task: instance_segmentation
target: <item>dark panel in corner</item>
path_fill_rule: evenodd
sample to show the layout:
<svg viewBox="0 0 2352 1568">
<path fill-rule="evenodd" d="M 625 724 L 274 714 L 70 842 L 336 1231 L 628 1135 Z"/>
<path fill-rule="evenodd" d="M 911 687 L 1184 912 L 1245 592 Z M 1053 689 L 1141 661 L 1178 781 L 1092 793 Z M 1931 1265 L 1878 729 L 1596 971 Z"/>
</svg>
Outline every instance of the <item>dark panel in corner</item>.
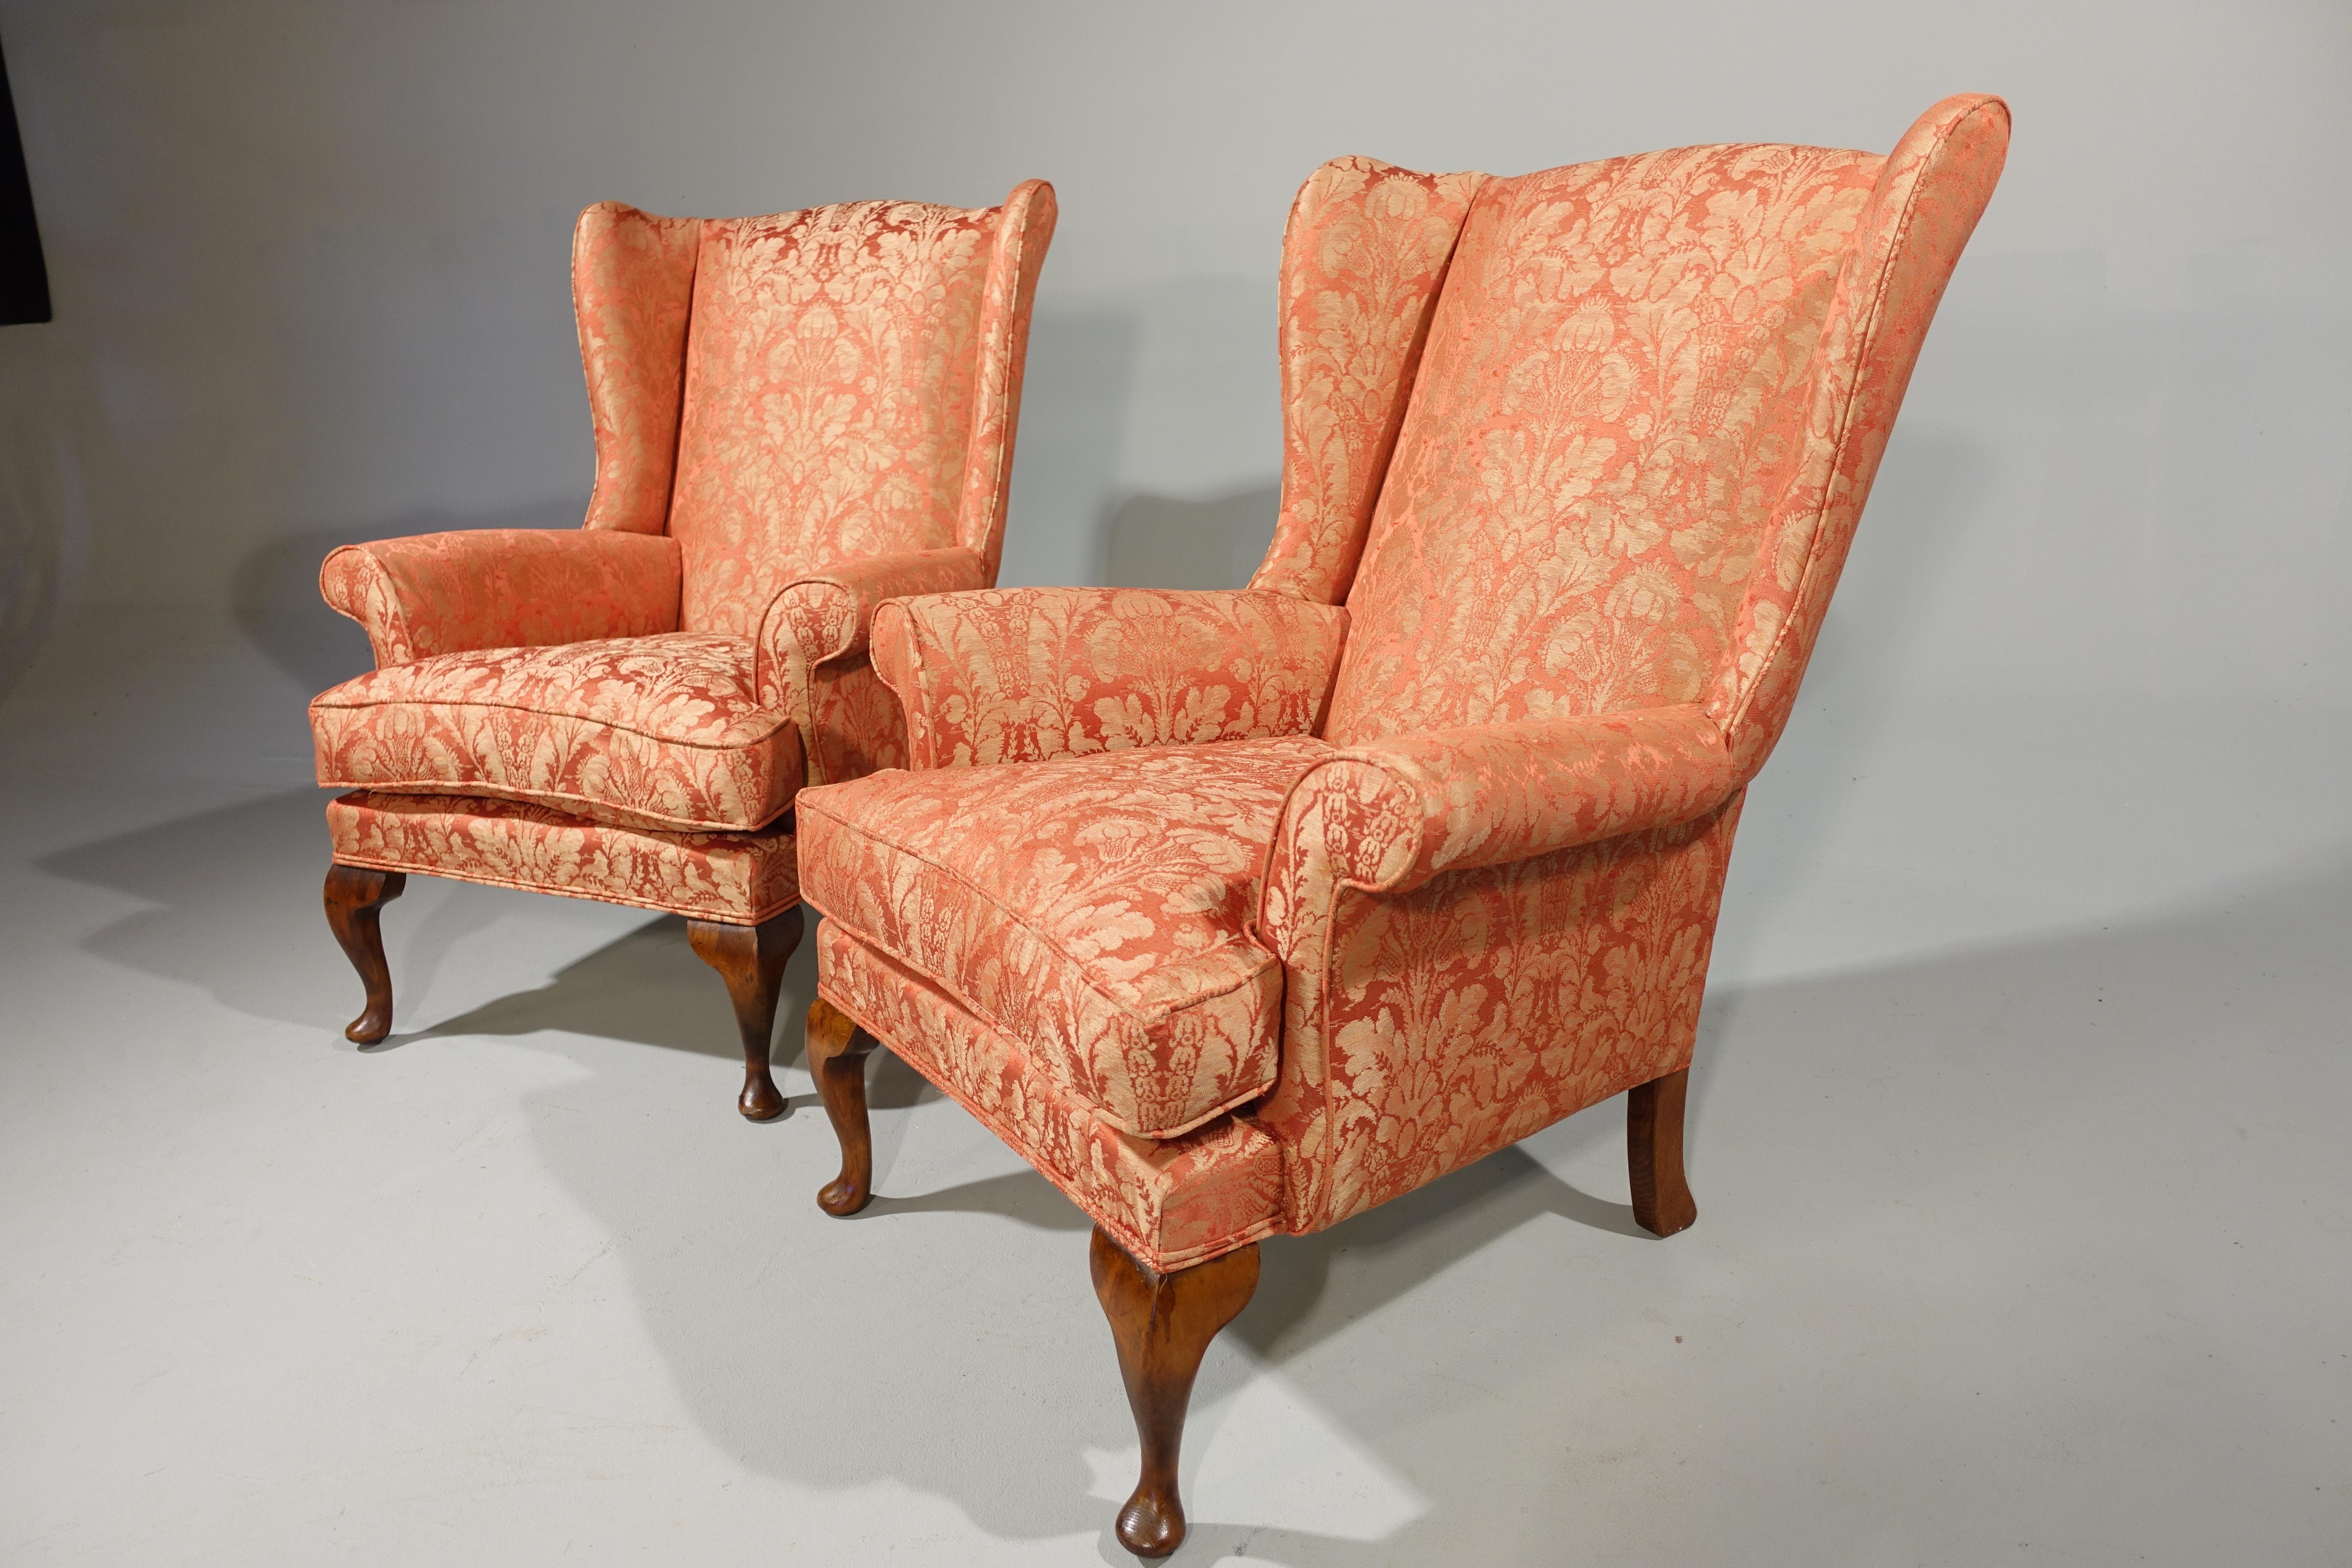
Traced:
<svg viewBox="0 0 2352 1568">
<path fill-rule="evenodd" d="M 5 51 L 0 51 L 0 324 L 46 322 L 52 319 L 50 294 L 23 148 L 6 75 Z"/>
</svg>

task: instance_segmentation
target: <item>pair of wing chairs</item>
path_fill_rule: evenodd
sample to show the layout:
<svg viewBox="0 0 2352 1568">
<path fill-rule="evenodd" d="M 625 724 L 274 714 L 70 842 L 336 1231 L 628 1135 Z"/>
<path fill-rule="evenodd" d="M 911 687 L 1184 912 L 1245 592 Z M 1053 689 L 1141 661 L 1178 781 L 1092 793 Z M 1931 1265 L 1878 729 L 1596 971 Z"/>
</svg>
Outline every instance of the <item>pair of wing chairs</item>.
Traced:
<svg viewBox="0 0 2352 1568">
<path fill-rule="evenodd" d="M 987 212 L 867 203 L 742 221 L 668 220 L 602 205 L 581 219 L 573 279 L 598 445 L 597 489 L 580 533 L 479 531 L 366 545 L 329 558 L 326 596 L 369 629 L 380 667 L 313 704 L 320 783 L 335 785 L 328 914 L 368 989 L 353 1039 L 382 1039 L 392 1011 L 376 912 L 412 870 L 681 913 L 733 995 L 745 1048 L 744 1115 L 779 1113 L 768 1058 L 780 967 L 801 936 L 800 900 L 824 913 L 805 1058 L 844 1153 L 820 1206 L 846 1216 L 871 1196 L 864 1053 L 881 1041 L 1028 1159 L 1095 1220 L 1090 1262 L 1142 1445 L 1139 1480 L 1115 1529 L 1133 1552 L 1164 1556 L 1185 1534 L 1176 1467 L 1189 1391 L 1207 1344 L 1251 1298 L 1263 1238 L 1328 1227 L 1623 1091 L 1635 1216 L 1662 1237 L 1696 1218 L 1681 1161 L 1685 1086 L 1717 912 L 1743 795 L 1784 725 L 1931 315 L 2003 164 L 2010 117 L 1999 99 L 1965 95 L 1935 105 L 1886 155 L 1780 144 L 1696 147 L 1497 179 L 1339 159 L 1311 175 L 1291 212 L 1280 266 L 1283 500 L 1274 543 L 1247 590 L 994 589 L 1028 313 L 1055 205 L 1036 182 Z"/>
</svg>

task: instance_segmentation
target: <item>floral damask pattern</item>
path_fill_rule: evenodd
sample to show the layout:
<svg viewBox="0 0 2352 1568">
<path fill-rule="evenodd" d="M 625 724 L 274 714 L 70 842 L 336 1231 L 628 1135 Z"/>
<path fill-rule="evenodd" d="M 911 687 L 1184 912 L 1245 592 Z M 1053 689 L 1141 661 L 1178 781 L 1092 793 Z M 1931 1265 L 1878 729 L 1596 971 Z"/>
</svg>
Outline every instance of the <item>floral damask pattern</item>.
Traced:
<svg viewBox="0 0 2352 1568">
<path fill-rule="evenodd" d="M 725 923 L 759 924 L 798 904 L 799 891 L 793 839 L 782 830 L 755 834 L 681 834 L 595 823 L 542 806 L 495 798 L 354 792 L 330 802 L 327 816 L 335 860 L 346 864 L 423 874 L 655 910 Z"/>
<path fill-rule="evenodd" d="M 557 806 L 604 823 L 693 830 L 749 830 L 764 826 L 787 809 L 803 777 L 801 742 L 792 721 L 755 700 L 751 644 L 727 636 L 677 634 L 450 655 L 377 670 L 322 693 L 310 707 L 319 780 L 326 786 L 497 795 Z"/>
<path fill-rule="evenodd" d="M 1300 1233 L 1328 1226 L 1512 1143 L 1571 1112 L 1689 1063 L 1719 900 L 1739 801 L 1696 819 L 1515 862 L 1444 873 L 1411 893 L 1373 895 L 1349 887 L 1328 847 L 1345 837 L 1319 818 L 1332 798 L 1303 791 L 1288 809 L 1265 879 L 1260 936 L 1283 957 L 1285 1024 L 1279 1083 L 1252 1118 L 1283 1146 L 1286 1226 Z"/>
<path fill-rule="evenodd" d="M 1239 1118 L 1223 1117 L 1196 1131 L 1170 1138 L 1142 1139 L 1120 1132 L 1055 1078 L 1039 1070 L 1021 1042 L 990 1028 L 929 983 L 828 920 L 817 928 L 821 992 L 1025 1157 L 1142 1262 L 1164 1272 L 1212 1257 L 1281 1228 L 1281 1156 L 1272 1138 Z"/>
<path fill-rule="evenodd" d="M 1486 175 L 1421 174 L 1352 156 L 1328 163 L 1308 178 L 1294 204 L 1285 234 L 1280 286 L 1284 441 L 1283 499 L 1274 541 L 1250 587 L 1337 604 L 1347 597 L 1421 356 L 1431 313 L 1472 198 Z"/>
<path fill-rule="evenodd" d="M 320 573 L 320 591 L 328 605 L 366 629 L 379 667 L 474 649 L 529 647 L 675 631 L 678 609 L 679 563 L 677 546 L 666 538 L 608 532 L 485 529 L 415 536 L 340 548 L 327 557 Z"/>
<path fill-rule="evenodd" d="M 1318 729 L 1347 626 L 1347 611 L 1272 593 L 1120 589 L 1004 589 L 900 600 L 875 616 L 875 666 L 905 704 L 912 765 L 925 769 L 1034 760 L 1140 746 L 1189 744 L 1313 733 Z"/>
<path fill-rule="evenodd" d="M 932 982 L 994 1030 L 1024 1042 L 1031 1062 L 1124 1132 L 1171 1137 L 1264 1090 L 1273 1075 L 1281 981 L 1277 964 L 1246 935 L 1260 862 L 1292 782 L 1328 749 L 1312 739 L 1293 738 L 1195 748 L 1139 749 L 972 773 L 964 770 L 878 774 L 856 784 L 803 792 L 798 814 L 805 897 L 850 932 Z"/>
<path fill-rule="evenodd" d="M 1350 596 L 1337 691 L 1295 740 L 1189 748 L 1181 716 L 1195 689 L 1223 689 L 1198 738 L 1229 738 L 1237 657 L 1290 645 L 1297 632 L 1092 634 L 1091 616 L 1134 618 L 1112 595 L 959 596 L 891 604 L 877 615 L 873 658 L 908 705 L 913 765 L 949 769 L 919 784 L 895 774 L 819 792 L 826 826 L 809 831 L 811 897 L 843 918 L 821 942 L 821 987 L 1032 1159 L 1148 1265 L 1200 1262 L 1265 1234 L 1255 1194 L 1276 1190 L 1286 1229 L 1312 1231 L 1408 1191 L 1584 1106 L 1687 1065 L 1742 785 L 1779 732 L 1929 315 L 2000 168 L 2009 121 L 1996 99 L 1939 103 L 1888 157 L 1792 147 L 1696 148 L 1490 183 L 1477 191 L 1441 291 L 1419 374 L 1396 369 L 1396 397 L 1411 396 Z M 1055 963 L 1081 970 L 1175 938 L 1242 974 L 1253 951 L 1279 962 L 1281 1025 L 1273 1089 L 1158 1148 L 1192 1150 L 1240 1130 L 1268 1135 L 1282 1162 L 1280 1186 L 1214 1187 L 1176 1248 L 1137 1219 L 1138 1194 L 1185 1207 L 1184 1184 L 1074 1179 L 1075 1149 L 1150 1150 L 1113 1126 L 1099 1063 L 1072 1070 L 1074 1024 L 1020 1011 L 1020 986 Z M 1253 803 L 1197 837 L 1198 881 L 1139 845 L 1198 833 L 1202 780 L 1234 778 L 1243 758 L 1288 746 L 1289 791 L 1275 818 Z M 1300 376 L 1285 495 L 1355 495 L 1356 457 L 1319 469 L 1311 414 L 1345 377 Z M 1023 764 L 1113 744 L 1088 703 L 1148 676 L 1156 750 Z M 1276 542 L 1284 584 L 1304 602 L 1349 551 L 1348 510 L 1320 512 L 1321 540 Z M 1286 258 L 1286 356 L 1295 342 L 1303 259 Z M 1429 264 L 1408 226 L 1391 237 L 1400 278 Z M 1391 291 L 1389 332 L 1352 340 L 1400 343 L 1416 295 Z M 1345 167 L 1298 212 L 1344 211 Z M 1117 778 L 1134 786 L 1089 800 L 1075 781 Z M 866 856 L 880 826 L 916 853 Z"/>
<path fill-rule="evenodd" d="M 1349 603 L 1354 623 L 1327 732 L 1340 744 L 1412 731 L 1696 701 L 1724 654 L 1766 517 L 1799 452 L 1815 342 L 1881 160 L 1860 153 L 1774 146 L 1690 148 L 1487 182 L 1470 206 Z"/>
<path fill-rule="evenodd" d="M 845 779 L 906 761 L 905 720 L 866 655 L 873 606 L 887 596 L 986 586 L 996 573 L 1034 284 L 1056 220 L 1051 187 L 1031 180 L 989 211 L 869 202 L 745 219 L 664 218 L 610 202 L 585 210 L 575 230 L 572 279 L 598 456 L 596 487 L 583 531 L 480 531 L 385 542 L 336 552 L 322 570 L 322 593 L 369 630 L 380 669 L 320 697 L 311 713 L 321 784 L 374 788 L 379 802 L 433 793 L 443 802 L 372 828 L 416 856 L 401 868 L 536 887 L 506 867 L 557 845 L 618 900 L 705 914 L 728 876 L 755 890 L 778 885 L 768 862 L 792 854 L 789 836 L 751 832 L 783 816 L 802 783 Z M 486 812 L 473 841 L 455 828 L 476 807 Z"/>
<path fill-rule="evenodd" d="M 983 288 L 996 226 L 995 214 L 903 203 L 857 203 L 759 218 L 706 222 L 698 268 L 670 531 L 686 557 L 682 627 L 752 636 L 772 595 L 796 575 L 851 557 L 952 547 L 972 417 Z"/>
<path fill-rule="evenodd" d="M 689 308 L 702 228 L 699 219 L 661 217 L 609 201 L 585 208 L 575 226 L 572 270 L 575 313 L 597 452 L 596 478 L 585 527 L 659 535 L 667 523 L 675 469 Z"/>
</svg>

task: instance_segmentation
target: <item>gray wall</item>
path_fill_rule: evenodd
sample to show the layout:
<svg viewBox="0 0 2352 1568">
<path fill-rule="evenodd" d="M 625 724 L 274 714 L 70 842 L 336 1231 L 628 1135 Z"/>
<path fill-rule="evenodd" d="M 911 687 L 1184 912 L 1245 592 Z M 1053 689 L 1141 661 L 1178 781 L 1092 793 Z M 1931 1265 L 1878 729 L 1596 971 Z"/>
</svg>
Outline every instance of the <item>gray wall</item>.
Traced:
<svg viewBox="0 0 2352 1568">
<path fill-rule="evenodd" d="M 306 679 L 340 677 L 355 654 L 315 604 L 310 574 L 331 542 L 436 527 L 576 522 L 593 462 L 564 279 L 571 215 L 604 196 L 669 213 L 736 214 L 883 194 L 981 205 L 1030 174 L 1056 183 L 1064 217 L 1041 293 L 1005 569 L 1008 582 L 1235 582 L 1269 528 L 1278 462 L 1272 279 L 1289 194 L 1315 163 L 1339 152 L 1505 173 L 1686 142 L 1779 139 L 1885 149 L 1932 100 L 1955 89 L 2001 91 L 2017 116 L 2011 167 L 1931 338 L 1837 617 L 1844 682 L 1885 702 L 1937 692 L 2337 700 L 2347 695 L 2352 253 L 2352 28 L 2336 5 L 1707 4 L 782 5 L 746 0 L 177 4 L 165 0 L 0 0 L 0 13 L 58 299 L 55 325 L 0 329 L 0 686 L 81 608 L 133 605 L 226 618 Z"/>
</svg>

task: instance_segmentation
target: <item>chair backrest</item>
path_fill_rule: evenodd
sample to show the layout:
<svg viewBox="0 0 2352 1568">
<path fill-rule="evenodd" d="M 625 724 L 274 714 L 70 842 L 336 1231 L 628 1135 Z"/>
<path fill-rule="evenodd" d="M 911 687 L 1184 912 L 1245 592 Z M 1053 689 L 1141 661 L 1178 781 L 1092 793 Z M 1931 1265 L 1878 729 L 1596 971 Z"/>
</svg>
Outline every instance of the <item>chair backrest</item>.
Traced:
<svg viewBox="0 0 2352 1568">
<path fill-rule="evenodd" d="M 1350 628 L 1324 733 L 1342 744 L 1408 731 L 1706 700 L 1751 771 L 1777 739 L 1936 300 L 2000 171 L 2010 121 L 2000 100 L 1969 95 L 1932 108 L 1888 156 L 1779 144 L 1689 148 L 1504 178 L 1415 175 L 1354 159 L 1319 171 L 1296 209 L 1285 255 L 1286 462 L 1283 520 L 1255 585 L 1349 605 Z M 1318 287 L 1332 256 L 1363 286 Z M 1369 193 L 1349 207 L 1326 195 L 1354 179 Z"/>
<path fill-rule="evenodd" d="M 1056 213 L 1051 186 L 1034 180 L 1015 188 L 1003 206 L 977 211 L 908 203 L 859 202 L 742 219 L 663 218 L 614 203 L 587 208 L 574 234 L 573 291 L 598 447 L 597 482 L 585 526 L 672 534 L 683 553 L 681 629 L 751 634 L 772 593 L 793 578 L 850 557 L 962 547 L 982 556 L 992 583 L 999 559 L 1030 307 Z"/>
</svg>

